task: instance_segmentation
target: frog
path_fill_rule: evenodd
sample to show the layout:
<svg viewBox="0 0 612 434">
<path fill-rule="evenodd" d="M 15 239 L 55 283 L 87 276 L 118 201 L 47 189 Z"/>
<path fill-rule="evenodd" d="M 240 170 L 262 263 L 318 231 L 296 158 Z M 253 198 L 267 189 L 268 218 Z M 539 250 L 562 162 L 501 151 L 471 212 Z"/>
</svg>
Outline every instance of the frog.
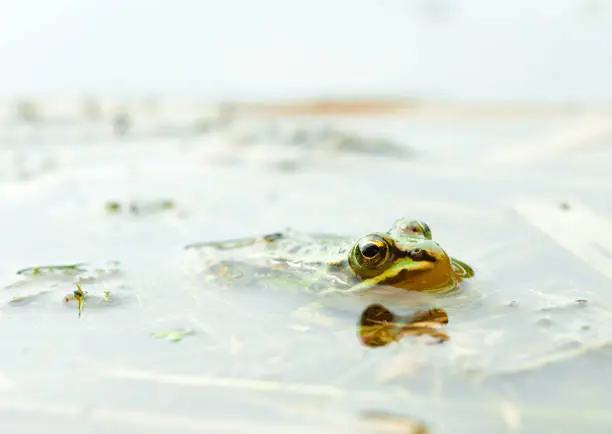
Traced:
<svg viewBox="0 0 612 434">
<path fill-rule="evenodd" d="M 339 235 L 298 232 L 288 227 L 285 231 L 261 236 L 197 243 L 184 246 L 188 250 L 196 253 L 200 264 L 204 264 L 206 278 L 221 284 L 277 286 L 283 287 L 296 286 L 303 291 L 316 293 L 320 295 L 332 293 L 363 293 L 378 287 L 389 286 L 411 292 L 444 294 L 459 291 L 464 280 L 474 277 L 474 269 L 466 263 L 449 255 L 433 237 L 429 225 L 421 220 L 404 217 L 396 220 L 388 231 L 370 233 L 357 238 Z"/>
<path fill-rule="evenodd" d="M 396 220 L 386 232 L 374 232 L 358 237 L 327 234 L 298 232 L 288 227 L 285 231 L 259 236 L 191 244 L 184 247 L 194 256 L 197 273 L 218 288 L 260 288 L 312 294 L 321 297 L 302 306 L 292 313 L 294 319 L 331 326 L 335 319 L 320 313 L 324 311 L 346 314 L 349 310 L 354 319 L 353 304 L 345 298 L 340 302 L 333 295 L 347 296 L 374 293 L 380 288 L 392 288 L 404 294 L 450 295 L 460 291 L 464 280 L 474 276 L 474 270 L 470 265 L 448 254 L 433 238 L 429 225 L 423 221 L 404 217 Z M 412 310 L 408 315 L 399 315 L 379 303 L 373 303 L 364 308 L 357 323 L 359 338 L 363 345 L 374 348 L 384 346 L 405 336 L 429 336 L 439 343 L 446 342 L 449 338 L 439 327 L 448 324 L 448 316 L 443 309 L 429 306 L 427 301 L 412 299 L 408 303 Z"/>
</svg>

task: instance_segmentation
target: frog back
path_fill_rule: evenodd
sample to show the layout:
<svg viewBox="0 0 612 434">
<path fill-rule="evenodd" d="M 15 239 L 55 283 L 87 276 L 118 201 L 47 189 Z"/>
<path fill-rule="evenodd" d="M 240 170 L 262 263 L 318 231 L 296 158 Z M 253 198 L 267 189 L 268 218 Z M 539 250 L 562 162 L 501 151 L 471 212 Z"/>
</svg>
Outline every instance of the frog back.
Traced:
<svg viewBox="0 0 612 434">
<path fill-rule="evenodd" d="M 264 267 L 272 262 L 288 262 L 298 264 L 320 265 L 337 264 L 345 260 L 352 245 L 353 240 L 349 237 L 327 234 L 316 234 L 299 232 L 288 229 L 284 231 L 260 236 L 192 244 L 185 247 L 188 251 L 197 255 L 209 265 L 221 261 L 233 259 Z"/>
</svg>

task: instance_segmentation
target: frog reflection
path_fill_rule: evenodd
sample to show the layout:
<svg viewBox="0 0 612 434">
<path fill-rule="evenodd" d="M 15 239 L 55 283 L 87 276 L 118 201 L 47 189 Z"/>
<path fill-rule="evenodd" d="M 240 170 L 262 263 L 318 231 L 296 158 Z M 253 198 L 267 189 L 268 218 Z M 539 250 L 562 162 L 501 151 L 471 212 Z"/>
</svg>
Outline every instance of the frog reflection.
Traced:
<svg viewBox="0 0 612 434">
<path fill-rule="evenodd" d="M 443 309 L 435 308 L 424 310 L 419 310 L 407 316 L 399 316 L 380 304 L 371 304 L 362 313 L 358 325 L 358 334 L 363 345 L 370 347 L 381 347 L 397 341 L 406 336 L 429 336 L 434 339 L 433 343 L 442 343 L 449 340 L 449 336 L 438 328 L 448 323 L 448 315 Z"/>
</svg>

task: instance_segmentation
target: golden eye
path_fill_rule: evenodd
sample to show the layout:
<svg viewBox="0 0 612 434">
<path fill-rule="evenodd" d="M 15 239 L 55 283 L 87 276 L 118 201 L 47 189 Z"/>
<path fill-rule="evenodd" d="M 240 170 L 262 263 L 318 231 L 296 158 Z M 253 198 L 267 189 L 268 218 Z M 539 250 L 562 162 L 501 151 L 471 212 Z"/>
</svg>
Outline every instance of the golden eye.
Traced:
<svg viewBox="0 0 612 434">
<path fill-rule="evenodd" d="M 372 235 L 360 239 L 356 244 L 353 250 L 353 256 L 354 260 L 358 266 L 370 269 L 375 269 L 386 263 L 388 260 L 390 255 L 390 251 L 388 242 L 380 236 Z"/>
<path fill-rule="evenodd" d="M 377 257 L 380 253 L 380 252 L 383 247 L 379 244 L 370 242 L 362 246 L 360 246 L 361 252 L 364 257 L 369 259 Z"/>
</svg>

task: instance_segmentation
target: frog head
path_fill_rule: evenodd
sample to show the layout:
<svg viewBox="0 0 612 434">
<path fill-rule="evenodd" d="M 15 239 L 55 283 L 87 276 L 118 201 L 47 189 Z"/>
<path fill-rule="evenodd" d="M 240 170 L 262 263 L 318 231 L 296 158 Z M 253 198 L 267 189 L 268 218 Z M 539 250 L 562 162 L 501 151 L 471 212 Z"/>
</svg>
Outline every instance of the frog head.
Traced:
<svg viewBox="0 0 612 434">
<path fill-rule="evenodd" d="M 348 255 L 348 263 L 354 274 L 361 281 L 352 287 L 350 291 L 359 291 L 380 285 L 400 288 L 413 291 L 426 291 L 439 292 L 456 286 L 462 279 L 473 275 L 473 271 L 468 265 L 449 256 L 438 243 L 432 240 L 431 231 L 428 225 L 423 222 L 413 220 L 399 219 L 387 233 L 372 233 L 361 238 L 355 242 Z"/>
</svg>

